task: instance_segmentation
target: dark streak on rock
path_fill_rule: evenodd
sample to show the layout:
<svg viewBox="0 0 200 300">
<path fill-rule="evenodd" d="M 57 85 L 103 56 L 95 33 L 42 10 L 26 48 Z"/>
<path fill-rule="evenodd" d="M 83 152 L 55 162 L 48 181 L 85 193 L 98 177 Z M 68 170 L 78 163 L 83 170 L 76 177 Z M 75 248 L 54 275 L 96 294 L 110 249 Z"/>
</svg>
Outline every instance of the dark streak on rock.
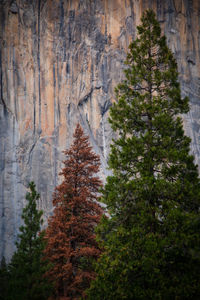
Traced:
<svg viewBox="0 0 200 300">
<path fill-rule="evenodd" d="M 14 90 L 16 90 L 16 71 L 15 56 L 15 48 L 11 49 L 13 50 L 13 62 L 12 60 L 13 67 L 13 84 Z M 18 112 L 17 105 L 18 103 L 17 94 L 15 91 L 14 95 L 14 103 L 15 109 L 14 114 L 16 118 L 17 121 Z"/>
<path fill-rule="evenodd" d="M 2 66 L 2 62 L 1 47 L 0 50 L 0 99 L 2 103 L 4 106 L 5 109 L 6 107 L 6 106 L 5 102 L 3 98 L 3 77 Z"/>
<path fill-rule="evenodd" d="M 70 10 L 69 13 L 69 17 L 70 21 L 73 21 L 75 17 L 75 10 Z"/>
<path fill-rule="evenodd" d="M 112 105 L 113 104 L 109 101 L 111 100 L 106 100 L 103 106 L 100 107 L 102 118 L 104 115 L 109 109 Z"/>
<path fill-rule="evenodd" d="M 57 86 L 56 77 L 56 73 L 55 62 L 53 65 L 53 77 L 54 95 L 54 134 L 53 132 L 54 138 L 53 137 L 54 142 L 53 153 L 54 158 L 53 160 L 54 176 L 53 178 L 54 182 L 54 186 L 56 186 L 57 182 L 57 138 L 58 134 L 57 129 L 57 113 L 58 115 L 56 104 L 56 84 Z M 57 67 L 58 69 L 58 60 L 57 62 Z M 58 74 L 58 70 L 57 69 L 57 74 Z M 58 80 L 58 77 L 57 78 Z"/>
<path fill-rule="evenodd" d="M 35 136 L 36 128 L 36 101 L 35 92 L 33 95 L 33 101 L 34 105 L 33 110 L 33 132 Z"/>
<path fill-rule="evenodd" d="M 107 58 L 105 55 L 104 60 L 104 61 L 101 67 L 101 72 L 103 83 L 103 90 L 106 94 L 108 91 L 108 79 L 107 64 Z"/>
<path fill-rule="evenodd" d="M 62 0 L 60 0 L 60 22 L 59 35 L 62 39 L 63 47 L 63 61 L 66 61 L 66 41 L 64 29 L 65 25 L 64 12 L 64 1 Z"/>
<path fill-rule="evenodd" d="M 27 165 L 30 166 L 30 162 L 32 159 L 32 153 L 36 145 L 37 141 L 38 140 L 36 140 L 31 147 L 29 153 L 28 158 Z M 31 164 L 32 166 L 32 163 Z"/>
<path fill-rule="evenodd" d="M 55 62 L 53 65 L 53 80 L 54 94 L 54 129 L 55 131 L 56 123 L 56 82 L 55 67 Z"/>
<path fill-rule="evenodd" d="M 82 99 L 79 100 L 78 105 L 79 106 L 81 106 L 88 101 L 91 96 L 91 95 L 93 91 L 93 87 L 89 92 L 89 93 L 85 95 Z"/>
<path fill-rule="evenodd" d="M 12 1 L 11 5 L 10 6 L 10 11 L 11 13 L 16 14 L 18 13 L 18 7 L 16 1 Z"/>
<path fill-rule="evenodd" d="M 5 167 L 5 145 L 1 140 L 0 164 L 1 178 L 1 187 L 2 185 L 1 192 L 1 196 L 0 209 L 1 213 L 0 218 L 0 236 L 2 240 L 3 242 L 5 238 L 5 209 L 4 192 L 4 188 L 3 190 L 4 184 L 4 180 L 3 171 Z M 3 106 L 3 116 L 1 116 L 1 118 L 0 135 L 1 139 L 4 133 L 4 128 L 3 123 L 7 121 L 8 117 L 7 115 L 8 111 L 6 104 L 3 97 L 3 78 L 2 61 L 2 57 L 1 46 L 0 49 L 0 100 Z M 4 26 L 4 19 L 3 6 L 4 5 L 0 4 L 0 8 L 1 26 L 0 33 L 2 33 Z M 0 257 L 6 256 L 5 255 L 5 243 L 2 243 Z M 2 38 L 0 38 L 1 44 L 2 42 Z"/>
<path fill-rule="evenodd" d="M 58 90 L 59 92 L 61 88 L 61 78 L 59 70 L 59 61 L 57 56 L 57 78 Z M 57 126 L 60 121 L 60 104 L 59 93 L 58 91 L 57 99 Z M 58 129 L 59 131 L 59 126 Z"/>
<path fill-rule="evenodd" d="M 195 65 L 196 64 L 194 60 L 192 58 L 188 57 L 187 58 L 187 62 L 190 64 Z"/>
<path fill-rule="evenodd" d="M 33 133 L 35 137 L 36 131 L 36 72 L 35 67 L 37 63 L 38 55 L 38 44 L 37 31 L 37 27 L 36 29 L 37 23 L 35 15 L 33 20 L 32 35 L 33 44 L 32 51 L 32 56 L 34 60 L 34 64 L 33 71 L 34 75 L 33 76 Z"/>
<path fill-rule="evenodd" d="M 69 62 L 67 62 L 66 67 L 66 73 L 69 74 L 70 73 L 70 69 Z"/>
<path fill-rule="evenodd" d="M 42 1 L 38 0 L 38 44 L 37 55 L 38 71 L 38 94 L 39 110 L 39 123 L 38 127 L 39 131 L 39 134 L 41 134 L 41 90 L 40 69 L 40 2 Z"/>
<path fill-rule="evenodd" d="M 79 100 L 78 105 L 79 106 L 81 106 L 85 103 L 90 99 L 92 94 L 94 90 L 97 90 L 103 87 L 99 86 L 98 87 L 94 87 L 90 89 L 89 93 L 87 93 L 84 97 Z"/>
</svg>

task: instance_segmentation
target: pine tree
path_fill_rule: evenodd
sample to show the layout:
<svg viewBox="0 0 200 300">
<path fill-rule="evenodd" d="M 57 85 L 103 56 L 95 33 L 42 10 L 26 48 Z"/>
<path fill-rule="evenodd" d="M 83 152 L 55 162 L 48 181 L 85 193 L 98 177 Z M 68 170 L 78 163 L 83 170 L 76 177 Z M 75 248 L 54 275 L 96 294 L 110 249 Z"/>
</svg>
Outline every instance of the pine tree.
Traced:
<svg viewBox="0 0 200 300">
<path fill-rule="evenodd" d="M 102 209 L 97 202 L 98 198 L 98 190 L 101 185 L 100 179 L 95 174 L 99 171 L 100 161 L 99 157 L 92 151 L 92 147 L 89 146 L 88 137 L 83 134 L 83 130 L 78 123 L 74 135 L 74 140 L 69 150 L 64 151 L 66 156 L 65 165 L 60 174 L 65 178 L 60 185 L 56 187 L 53 200 L 54 210 L 53 216 L 49 218 L 48 226 L 46 230 L 46 235 L 47 245 L 44 253 L 52 265 L 51 269 L 47 272 L 47 276 L 55 283 L 56 299 L 77 299 L 84 296 L 84 290 L 89 287 L 91 279 L 94 279 L 95 274 L 92 265 L 92 261 L 96 259 L 100 254 L 100 250 L 95 239 L 94 229 L 99 221 L 102 214 Z"/>
<path fill-rule="evenodd" d="M 22 213 L 22 218 L 25 224 L 20 227 L 20 233 L 18 236 L 18 240 L 16 244 L 17 249 L 13 256 L 10 264 L 8 268 L 10 277 L 9 282 L 9 291 L 8 300 L 46 300 L 51 290 L 48 282 L 44 275 L 47 270 L 47 263 L 44 259 L 43 251 L 45 246 L 44 237 L 44 233 L 40 232 L 42 223 L 42 216 L 43 212 L 37 210 L 37 200 L 39 199 L 39 195 L 36 191 L 34 182 L 30 182 L 29 186 L 30 190 L 26 195 L 26 199 L 28 202 Z"/>
<path fill-rule="evenodd" d="M 0 268 L 0 300 L 5 300 L 7 298 L 8 290 L 8 284 L 9 276 L 8 269 L 6 263 L 4 255 L 1 261 Z"/>
<path fill-rule="evenodd" d="M 182 98 L 178 78 L 177 65 L 172 53 L 167 46 L 165 37 L 161 35 L 161 29 L 153 11 L 147 10 L 142 16 L 141 25 L 137 27 L 138 33 L 137 39 L 130 44 L 126 62 L 125 79 L 116 89 L 117 101 L 110 110 L 110 120 L 113 130 L 118 133 L 119 138 L 112 144 L 109 165 L 113 172 L 113 176 L 108 177 L 103 193 L 102 201 L 106 203 L 111 218 L 101 221 L 98 235 L 105 252 L 98 261 L 97 270 L 97 276 L 89 292 L 89 299 L 154 299 L 170 299 L 200 299 L 200 238 L 199 234 L 200 224 L 199 212 L 200 206 L 200 183 L 193 156 L 189 153 L 190 140 L 184 133 L 180 115 L 189 111 L 188 98 Z"/>
</svg>

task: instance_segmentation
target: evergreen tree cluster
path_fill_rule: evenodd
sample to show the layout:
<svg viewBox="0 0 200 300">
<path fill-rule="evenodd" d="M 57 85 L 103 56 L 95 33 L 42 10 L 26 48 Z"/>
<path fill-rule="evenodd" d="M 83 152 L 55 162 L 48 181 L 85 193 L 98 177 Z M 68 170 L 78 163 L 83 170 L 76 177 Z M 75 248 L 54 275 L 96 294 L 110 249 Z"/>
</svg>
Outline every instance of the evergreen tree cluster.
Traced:
<svg viewBox="0 0 200 300">
<path fill-rule="evenodd" d="M 43 252 L 45 247 L 44 236 L 44 232 L 41 232 L 41 226 L 43 222 L 42 217 L 43 212 L 37 209 L 37 200 L 39 199 L 39 195 L 36 190 L 34 182 L 30 182 L 29 187 L 30 191 L 26 195 L 27 204 L 23 210 L 22 215 L 22 219 L 24 223 L 19 229 L 18 241 L 16 243 L 16 250 L 9 265 L 7 267 L 3 259 L 3 267 L 0 272 L 2 279 L 2 292 L 0 297 L 4 300 L 46 300 L 50 294 L 51 287 L 44 275 L 47 270 L 48 266 L 47 262 L 44 258 Z"/>
<path fill-rule="evenodd" d="M 5 300 L 7 298 L 8 292 L 8 287 L 9 275 L 5 259 L 5 257 L 3 257 L 1 261 L 0 270 L 0 300 Z"/>
<path fill-rule="evenodd" d="M 184 133 L 181 115 L 189 111 L 188 97 L 182 98 L 178 79 L 177 65 L 172 53 L 167 46 L 165 36 L 162 36 L 160 26 L 152 10 L 147 10 L 142 16 L 141 25 L 137 27 L 138 38 L 130 44 L 126 62 L 125 79 L 116 89 L 116 101 L 110 110 L 110 123 L 118 137 L 111 146 L 109 165 L 113 175 L 108 177 L 104 188 L 101 189 L 101 201 L 106 204 L 107 213 L 103 215 L 103 210 L 99 203 L 99 190 L 102 184 L 97 174 L 100 166 L 100 159 L 93 151 L 79 123 L 74 134 L 74 140 L 69 150 L 64 151 L 66 158 L 62 171 L 63 181 L 55 190 L 53 197 L 54 214 L 49 218 L 47 228 L 41 232 L 42 212 L 37 210 L 37 201 L 39 196 L 32 181 L 29 186 L 31 192 L 27 193 L 27 205 L 23 210 L 22 217 L 24 224 L 20 229 L 16 251 L 9 265 L 2 260 L 0 271 L 0 300 L 84 299 L 99 300 L 148 300 L 196 300 L 200 299 L 200 183 L 197 167 L 194 163 L 194 158 L 190 153 L 190 140 Z"/>
<path fill-rule="evenodd" d="M 110 215 L 110 219 L 104 219 L 98 229 L 98 237 L 102 246 L 105 250 L 96 266 L 97 278 L 92 284 L 89 294 L 89 299 L 163 299 L 200 299 L 200 219 L 199 215 L 200 207 L 200 184 L 197 167 L 194 163 L 194 159 L 190 152 L 190 139 L 184 135 L 182 120 L 180 115 L 189 111 L 188 98 L 182 98 L 178 78 L 177 65 L 172 53 L 167 46 L 165 37 L 161 35 L 161 29 L 153 11 L 148 10 L 143 15 L 138 31 L 138 38 L 130 44 L 127 57 L 125 75 L 126 79 L 116 88 L 117 101 L 110 110 L 110 122 L 114 131 L 118 132 L 119 138 L 112 143 L 109 165 L 113 172 L 113 176 L 108 177 L 103 193 L 102 200 L 107 206 Z"/>
<path fill-rule="evenodd" d="M 64 151 L 66 158 L 64 162 L 64 168 L 60 174 L 64 179 L 62 183 L 56 187 L 53 197 L 53 201 L 54 209 L 53 216 L 49 217 L 47 228 L 41 232 L 42 218 L 42 211 L 37 211 L 37 202 L 39 195 L 35 189 L 35 185 L 32 181 L 29 186 L 31 192 L 26 194 L 26 198 L 28 202 L 26 206 L 23 210 L 22 217 L 24 225 L 20 227 L 20 234 L 18 235 L 17 250 L 14 254 L 10 263 L 7 267 L 3 259 L 0 271 L 0 300 L 15 300 L 80 299 L 80 297 L 85 297 L 85 291 L 90 285 L 91 280 L 95 278 L 94 268 L 92 263 L 99 257 L 101 250 L 96 240 L 95 229 L 103 213 L 102 207 L 98 204 L 98 191 L 102 184 L 97 174 L 100 166 L 100 157 L 93 152 L 88 140 L 79 124 L 78 123 L 74 135 L 74 141 L 69 150 Z"/>
</svg>

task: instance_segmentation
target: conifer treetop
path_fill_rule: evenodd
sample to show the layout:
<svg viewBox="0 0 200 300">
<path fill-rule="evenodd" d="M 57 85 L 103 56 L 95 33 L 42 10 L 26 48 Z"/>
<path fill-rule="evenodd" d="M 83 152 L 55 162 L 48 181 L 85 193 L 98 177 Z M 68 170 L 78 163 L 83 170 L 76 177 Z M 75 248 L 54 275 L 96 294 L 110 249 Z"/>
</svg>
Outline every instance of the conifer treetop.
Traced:
<svg viewBox="0 0 200 300">
<path fill-rule="evenodd" d="M 50 280 L 55 281 L 56 295 L 60 297 L 70 297 L 67 299 L 77 299 L 84 294 L 84 290 L 88 287 L 91 280 L 95 277 L 95 273 L 92 267 L 92 259 L 96 259 L 100 254 L 100 249 L 96 242 L 94 229 L 99 222 L 103 211 L 101 207 L 97 202 L 98 198 L 98 191 L 102 184 L 97 174 L 99 170 L 100 162 L 99 156 L 95 154 L 89 144 L 88 137 L 84 135 L 83 130 L 78 123 L 74 135 L 74 139 L 70 148 L 64 152 L 66 156 L 64 163 L 64 167 L 60 173 L 63 177 L 63 181 L 60 185 L 56 187 L 53 199 L 54 211 L 53 216 L 49 218 L 45 236 L 47 241 L 47 245 L 45 251 L 46 256 L 52 264 L 52 268 L 46 273 Z"/>
<path fill-rule="evenodd" d="M 22 217 L 24 224 L 20 227 L 18 237 L 16 244 L 17 249 L 12 258 L 11 262 L 8 267 L 9 273 L 8 294 L 6 299 L 12 299 L 21 300 L 25 299 L 36 300 L 40 300 L 47 299 L 51 290 L 51 286 L 44 277 L 44 275 L 48 269 L 46 260 L 45 262 L 43 253 L 44 247 L 44 233 L 40 231 L 43 222 L 42 217 L 43 211 L 37 209 L 37 202 L 40 196 L 36 190 L 35 182 L 30 182 L 29 187 L 30 191 L 26 195 L 27 203 L 22 212 Z"/>
<path fill-rule="evenodd" d="M 200 237 L 199 233 L 200 189 L 200 181 L 194 159 L 190 152 L 190 138 L 184 135 L 182 120 L 180 114 L 188 112 L 188 97 L 182 97 L 178 79 L 177 65 L 172 53 L 167 46 L 165 37 L 161 36 L 161 29 L 153 11 L 147 10 L 143 14 L 136 39 L 130 45 L 126 63 L 125 80 L 116 87 L 117 102 L 110 108 L 110 119 L 111 125 L 118 137 L 111 146 L 109 165 L 113 172 L 107 179 L 102 198 L 110 214 L 110 219 L 102 219 L 98 231 L 98 238 L 102 243 L 104 250 L 96 266 L 97 276 L 88 293 L 88 299 L 107 300 L 119 299 L 156 300 L 183 299 L 187 300 L 200 298 Z"/>
</svg>

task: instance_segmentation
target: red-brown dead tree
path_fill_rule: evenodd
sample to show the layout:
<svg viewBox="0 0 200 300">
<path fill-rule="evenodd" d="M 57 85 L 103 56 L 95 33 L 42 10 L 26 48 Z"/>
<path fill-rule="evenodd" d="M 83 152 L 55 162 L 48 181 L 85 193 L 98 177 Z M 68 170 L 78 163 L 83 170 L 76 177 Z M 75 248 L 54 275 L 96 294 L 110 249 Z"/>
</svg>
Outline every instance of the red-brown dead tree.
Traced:
<svg viewBox="0 0 200 300">
<path fill-rule="evenodd" d="M 53 198 L 53 202 L 54 210 L 53 215 L 49 218 L 45 236 L 47 244 L 46 245 L 45 254 L 49 261 L 51 266 L 47 274 L 48 277 L 54 282 L 55 286 L 56 299 L 78 299 L 84 296 L 84 292 L 89 286 L 91 281 L 96 276 L 92 266 L 92 260 L 97 259 L 100 254 L 100 250 L 95 239 L 94 229 L 100 220 L 103 211 L 101 207 L 97 202 L 98 198 L 98 191 L 101 186 L 101 181 L 97 175 L 100 165 L 100 158 L 92 151 L 92 147 L 89 144 L 88 137 L 84 135 L 83 130 L 78 123 L 74 135 L 74 140 L 69 150 L 64 151 L 66 158 L 64 162 L 64 167 L 59 175 L 63 175 L 64 179 L 60 185 L 56 187 Z"/>
</svg>

